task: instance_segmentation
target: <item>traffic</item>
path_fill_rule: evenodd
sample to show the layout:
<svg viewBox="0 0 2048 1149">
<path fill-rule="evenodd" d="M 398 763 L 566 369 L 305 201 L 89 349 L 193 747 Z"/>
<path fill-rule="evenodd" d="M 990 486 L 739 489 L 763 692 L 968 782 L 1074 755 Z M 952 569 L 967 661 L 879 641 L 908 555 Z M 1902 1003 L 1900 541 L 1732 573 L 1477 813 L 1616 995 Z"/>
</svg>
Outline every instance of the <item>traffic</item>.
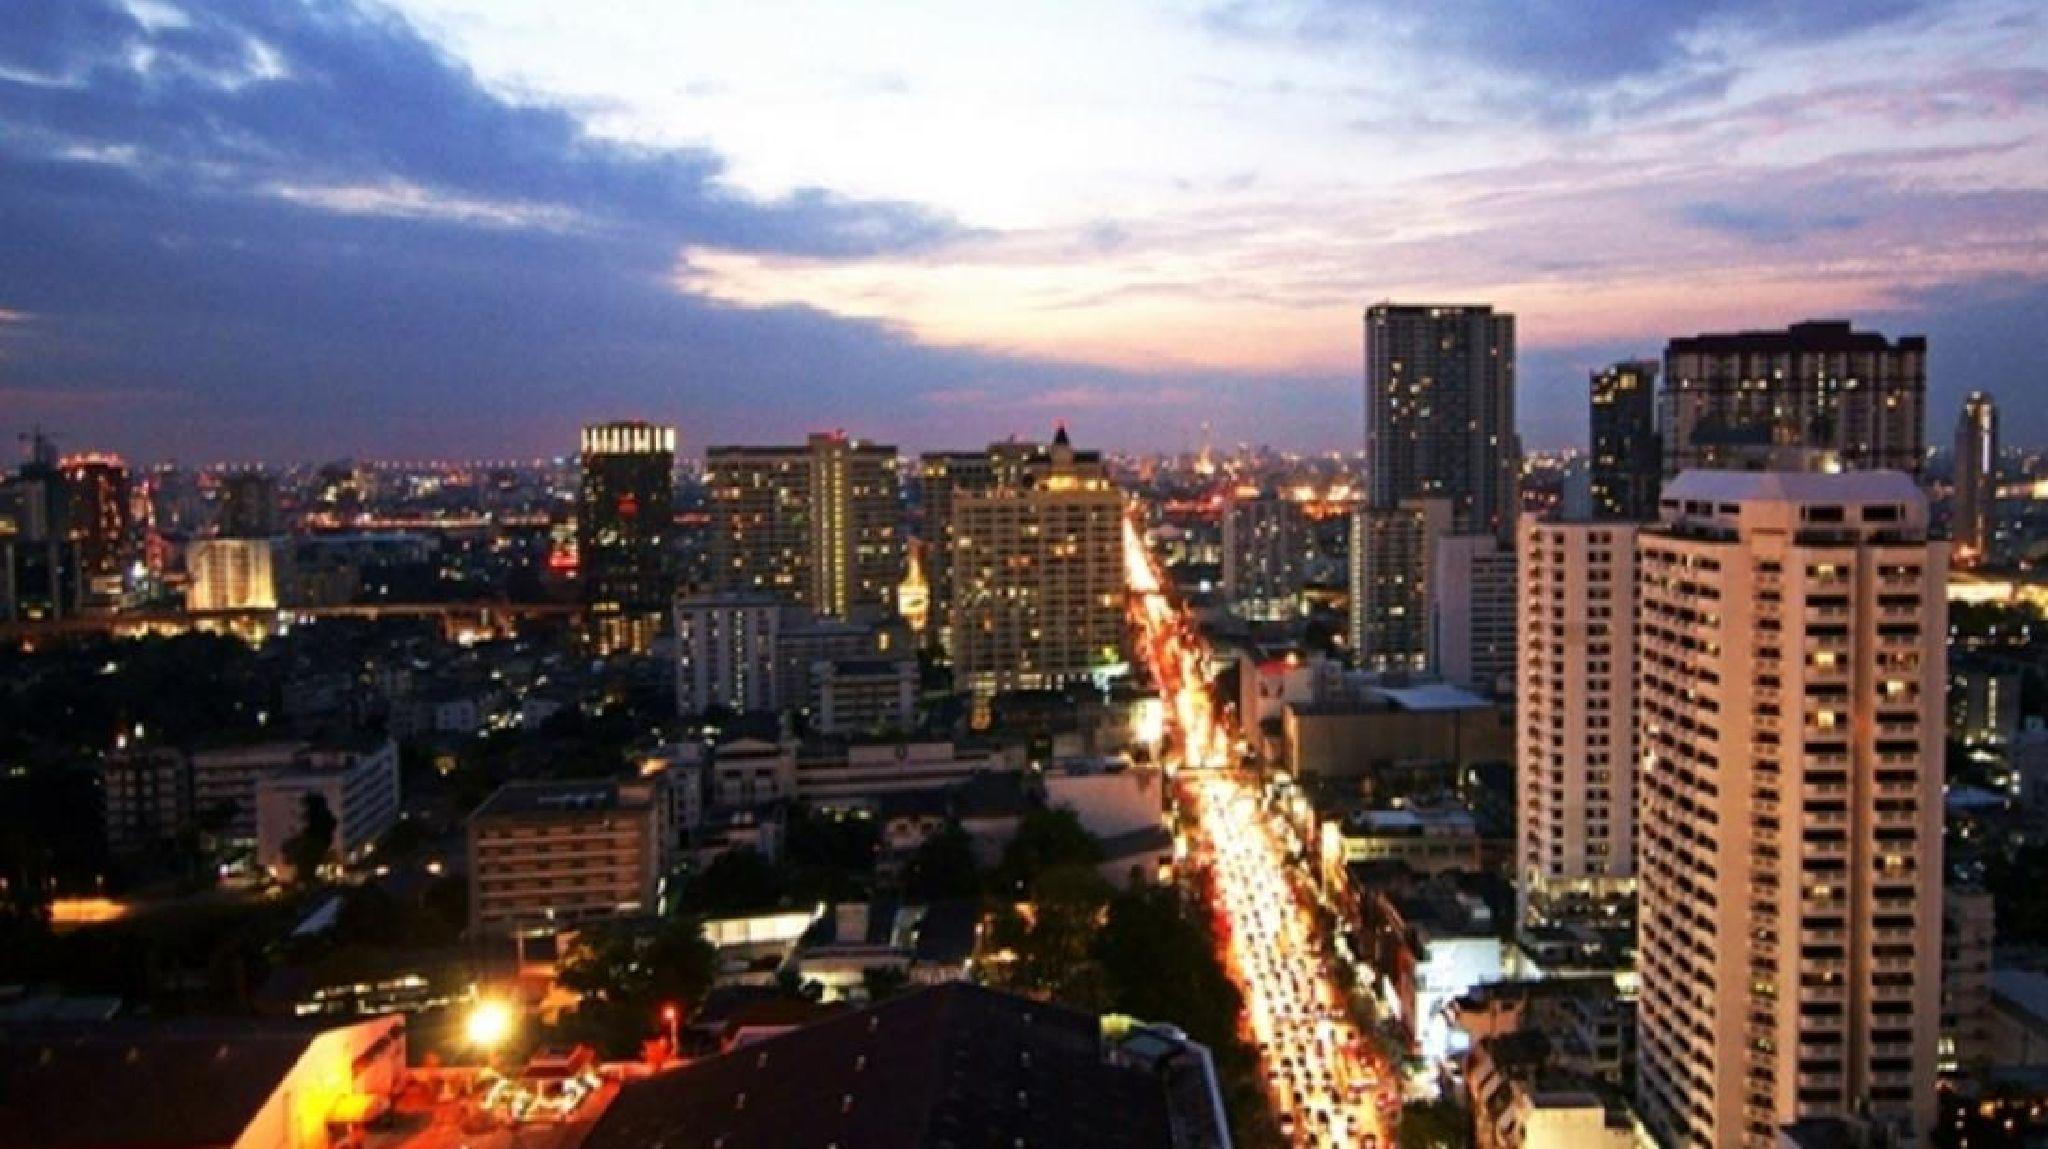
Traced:
<svg viewBox="0 0 2048 1149">
<path fill-rule="evenodd" d="M 1193 798 L 1193 853 L 1211 866 L 1215 909 L 1222 919 L 1223 960 L 1245 998 L 1244 1034 L 1256 1044 L 1279 1128 L 1293 1146 L 1321 1149 L 1391 1144 L 1390 1127 L 1398 1115 L 1398 1092 L 1351 1019 L 1317 938 L 1310 906 L 1289 870 L 1286 850 L 1258 799 L 1256 784 L 1232 769 L 1234 737 L 1209 694 L 1206 645 L 1184 612 L 1171 601 L 1136 521 L 1125 521 L 1126 566 L 1139 653 L 1160 691 Z"/>
</svg>

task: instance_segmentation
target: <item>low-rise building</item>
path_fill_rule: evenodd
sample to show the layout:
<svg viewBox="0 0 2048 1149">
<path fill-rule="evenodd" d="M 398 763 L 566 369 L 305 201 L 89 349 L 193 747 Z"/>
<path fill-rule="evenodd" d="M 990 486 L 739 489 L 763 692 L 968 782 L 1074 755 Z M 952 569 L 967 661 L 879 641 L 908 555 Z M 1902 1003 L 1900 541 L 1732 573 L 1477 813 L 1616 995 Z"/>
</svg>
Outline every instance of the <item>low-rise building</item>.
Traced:
<svg viewBox="0 0 2048 1149">
<path fill-rule="evenodd" d="M 813 666 L 811 699 L 814 729 L 826 735 L 852 735 L 910 731 L 917 723 L 918 665 L 914 658 L 853 658 L 821 661 Z"/>
<path fill-rule="evenodd" d="M 258 783 L 264 775 L 277 770 L 290 768 L 310 746 L 303 741 L 277 741 L 200 750 L 191 755 L 195 814 L 202 824 L 219 825 L 221 834 L 230 841 L 253 845 L 257 836 L 256 805 Z"/>
<path fill-rule="evenodd" d="M 1482 841 L 1472 813 L 1456 806 L 1421 806 L 1412 808 L 1360 810 L 1322 819 L 1319 829 L 1319 860 L 1326 883 L 1339 883 L 1348 866 L 1358 862 L 1397 861 L 1422 875 L 1482 869 Z"/>
<path fill-rule="evenodd" d="M 862 743 L 819 741 L 804 744 L 796 754 L 794 766 L 794 796 L 813 802 L 836 802 L 959 784 L 982 772 L 1021 769 L 1018 757 L 988 749 L 963 747 L 951 741 Z"/>
<path fill-rule="evenodd" d="M 1548 1043 L 1539 1033 L 1523 1032 L 1479 1042 L 1467 1059 L 1466 1081 L 1475 1115 L 1475 1145 L 1480 1149 L 1635 1149 L 1644 1142 L 1626 1099 L 1613 1084 L 1560 1069 L 1550 1062 Z"/>
<path fill-rule="evenodd" d="M 346 866 L 360 861 L 396 822 L 401 808 L 397 743 L 387 739 L 353 748 L 327 748 L 301 753 L 290 766 L 271 771 L 257 780 L 257 864 L 274 877 L 285 876 L 288 844 L 302 832 L 308 801 L 317 795 L 335 821 L 329 860 Z"/>
<path fill-rule="evenodd" d="M 1286 705 L 1282 716 L 1288 770 L 1299 778 L 1356 778 L 1408 765 L 1438 763 L 1459 772 L 1478 764 L 1512 762 L 1514 755 L 1514 733 L 1510 712 L 1484 698 L 1445 684 L 1427 684 L 1410 686 L 1366 685 L 1326 694 L 1308 703 Z"/>
<path fill-rule="evenodd" d="M 504 785 L 471 815 L 468 826 L 471 930 L 480 933 L 503 933 L 651 911 L 657 902 L 661 858 L 655 785 L 649 781 L 592 780 L 580 782 L 523 782 Z"/>
<path fill-rule="evenodd" d="M 405 1079 L 407 1026 L 401 1017 L 379 1017 L 323 1027 L 300 1022 L 237 1022 L 202 1020 L 105 1021 L 0 1026 L 0 1144 L 50 1149 L 145 1145 L 165 1149 L 329 1149 L 359 1140 L 365 1126 L 388 1111 Z"/>
<path fill-rule="evenodd" d="M 1185 1108 L 1162 1076 L 1110 1054 L 1102 1019 L 1067 1008 L 955 981 L 903 994 L 864 1010 L 850 1011 L 624 1087 L 582 1143 L 582 1149 L 643 1149 L 650 1145 L 831 1145 L 902 1149 L 939 1144 L 1058 1146 L 1069 1149 L 1224 1149 L 1229 1141 L 1217 1124 L 1213 1073 L 1205 1088 L 1187 1091 L 1196 1101 Z"/>
<path fill-rule="evenodd" d="M 121 751 L 102 759 L 99 771 L 107 846 L 116 855 L 135 854 L 172 839 L 196 825 L 191 758 L 182 752 L 171 748 L 145 748 Z"/>
</svg>

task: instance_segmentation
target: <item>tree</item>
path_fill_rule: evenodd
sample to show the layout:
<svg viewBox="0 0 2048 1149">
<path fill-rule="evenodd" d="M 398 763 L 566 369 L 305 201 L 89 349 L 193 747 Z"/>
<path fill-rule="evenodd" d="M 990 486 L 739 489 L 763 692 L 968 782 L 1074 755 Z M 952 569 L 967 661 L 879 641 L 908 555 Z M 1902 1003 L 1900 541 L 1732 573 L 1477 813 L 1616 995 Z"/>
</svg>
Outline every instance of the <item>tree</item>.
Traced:
<svg viewBox="0 0 2048 1149">
<path fill-rule="evenodd" d="M 1102 860 L 1102 846 L 1083 826 L 1071 808 L 1033 810 L 1021 820 L 1017 833 L 1006 848 L 994 877 L 996 890 L 1013 895 L 1027 890 L 1040 875 L 1053 868 L 1064 866 L 1092 867 Z"/>
<path fill-rule="evenodd" d="M 948 820 L 944 827 L 926 839 L 913 853 L 906 864 L 903 879 L 904 895 L 912 901 L 932 901 L 977 897 L 980 892 L 982 876 L 975 857 L 971 837 L 957 820 Z"/>
<path fill-rule="evenodd" d="M 338 824 L 323 794 L 317 791 L 309 791 L 302 796 L 301 830 L 284 844 L 284 858 L 292 869 L 294 880 L 301 884 L 309 884 L 316 879 L 319 867 L 327 861 L 333 849 Z"/>
<path fill-rule="evenodd" d="M 787 891 L 784 876 L 766 858 L 752 848 L 738 847 L 724 851 L 700 873 L 691 878 L 682 894 L 683 903 L 690 912 L 710 916 L 744 913 L 773 907 L 781 901 Z"/>
<path fill-rule="evenodd" d="M 1449 1101 L 1411 1103 L 1402 1109 L 1398 1138 L 1399 1149 L 1468 1149 L 1473 1143 L 1471 1117 L 1465 1110 Z"/>
<path fill-rule="evenodd" d="M 562 963 L 558 984 L 581 995 L 581 1001 L 559 1028 L 559 1036 L 591 1042 L 613 1056 L 631 1056 L 644 1038 L 662 1028 L 664 1011 L 671 1006 L 686 1016 L 703 997 L 717 973 L 716 950 L 704 936 L 700 919 L 682 916 L 661 920 L 651 931 L 632 923 L 607 923 L 586 927 Z"/>
<path fill-rule="evenodd" d="M 1102 927 L 1112 889 L 1090 865 L 1063 865 L 1046 870 L 1031 883 L 1028 902 L 1007 909 L 997 917 L 996 938 L 998 948 L 1009 948 L 1014 956 L 1003 976 L 1012 989 L 1053 998 L 1074 1007 L 1099 1011 L 1107 1006 L 1107 988 L 1093 952 L 1094 939 Z"/>
</svg>

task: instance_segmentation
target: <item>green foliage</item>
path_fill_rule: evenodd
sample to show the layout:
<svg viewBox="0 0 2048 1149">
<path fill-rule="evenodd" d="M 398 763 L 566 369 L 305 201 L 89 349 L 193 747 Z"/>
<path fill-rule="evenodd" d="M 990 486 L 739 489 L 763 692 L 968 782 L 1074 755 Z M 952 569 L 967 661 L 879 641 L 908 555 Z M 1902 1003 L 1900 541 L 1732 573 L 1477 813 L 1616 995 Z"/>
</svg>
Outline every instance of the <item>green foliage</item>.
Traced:
<svg viewBox="0 0 2048 1149">
<path fill-rule="evenodd" d="M 310 884 L 316 880 L 319 867 L 327 861 L 334 847 L 338 823 L 322 794 L 316 791 L 310 791 L 302 796 L 301 830 L 284 844 L 285 861 L 292 867 L 294 881 L 300 884 Z"/>
<path fill-rule="evenodd" d="M 725 851 L 701 872 L 693 876 L 685 885 L 679 902 L 687 912 L 707 917 L 734 915 L 775 908 L 788 896 L 789 888 L 785 875 L 757 851 L 742 847 Z"/>
<path fill-rule="evenodd" d="M 582 995 L 582 1001 L 559 1025 L 557 1037 L 589 1042 L 611 1056 L 634 1056 L 642 1040 L 661 1031 L 663 1009 L 672 1006 L 686 1016 L 707 991 L 717 972 L 716 951 L 703 935 L 701 921 L 689 916 L 661 920 L 651 931 L 630 923 L 608 923 L 585 929 L 561 965 L 559 984 Z"/>
<path fill-rule="evenodd" d="M 1071 808 L 1033 810 L 1021 820 L 1017 833 L 1006 848 L 1003 856 L 992 877 L 992 888 L 1008 896 L 1018 895 L 1030 889 L 1039 876 L 1054 868 L 1070 866 L 1094 866 L 1102 860 L 1102 846 L 1081 824 Z"/>
<path fill-rule="evenodd" d="M 904 896 L 909 900 L 923 902 L 978 897 L 981 891 L 982 876 L 974 854 L 971 837 L 957 820 L 949 820 L 945 826 L 919 846 L 906 863 L 902 880 Z"/>
<path fill-rule="evenodd" d="M 1402 1149 L 1469 1149 L 1473 1144 L 1472 1118 L 1465 1109 L 1451 1101 L 1414 1102 L 1403 1107 L 1398 1136 L 1398 1146 Z"/>
</svg>

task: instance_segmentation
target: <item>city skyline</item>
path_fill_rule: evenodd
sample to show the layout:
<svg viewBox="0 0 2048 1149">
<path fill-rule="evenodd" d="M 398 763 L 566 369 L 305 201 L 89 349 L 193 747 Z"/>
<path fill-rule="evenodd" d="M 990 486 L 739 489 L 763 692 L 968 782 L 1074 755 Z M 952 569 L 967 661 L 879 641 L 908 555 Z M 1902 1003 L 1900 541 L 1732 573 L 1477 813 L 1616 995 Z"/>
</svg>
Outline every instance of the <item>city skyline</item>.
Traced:
<svg viewBox="0 0 2048 1149">
<path fill-rule="evenodd" d="M 1380 5 L 1049 9 L 1002 29 L 973 16 L 813 13 L 792 36 L 776 13 L 671 12 L 622 4 L 568 23 L 534 6 L 422 0 L 386 7 L 136 3 L 30 4 L 0 50 L 0 217 L 29 242 L 0 269 L 0 432 L 49 427 L 69 450 L 108 448 L 135 459 L 561 455 L 586 419 L 633 416 L 677 427 L 686 456 L 718 443 L 792 441 L 826 426 L 924 451 L 1037 433 L 1063 415 L 1108 450 L 1192 449 L 1210 423 L 1216 440 L 1354 451 L 1361 410 L 1358 317 L 1375 299 L 1489 304 L 1519 317 L 1522 434 L 1532 450 L 1585 442 L 1583 380 L 1614 359 L 1656 356 L 1669 338 L 1830 318 L 1929 342 L 1929 423 L 1946 427 L 1970 390 L 2016 399 L 2032 389 L 2029 318 L 2048 300 L 2048 259 L 2036 229 L 2047 199 L 2048 51 L 2041 14 L 2020 3 L 1888 3 L 1825 16 L 1747 1 L 1520 22 L 1509 4 L 1393 16 Z M 2048 415 L 2013 402 L 2007 440 L 2048 440 Z"/>
</svg>

